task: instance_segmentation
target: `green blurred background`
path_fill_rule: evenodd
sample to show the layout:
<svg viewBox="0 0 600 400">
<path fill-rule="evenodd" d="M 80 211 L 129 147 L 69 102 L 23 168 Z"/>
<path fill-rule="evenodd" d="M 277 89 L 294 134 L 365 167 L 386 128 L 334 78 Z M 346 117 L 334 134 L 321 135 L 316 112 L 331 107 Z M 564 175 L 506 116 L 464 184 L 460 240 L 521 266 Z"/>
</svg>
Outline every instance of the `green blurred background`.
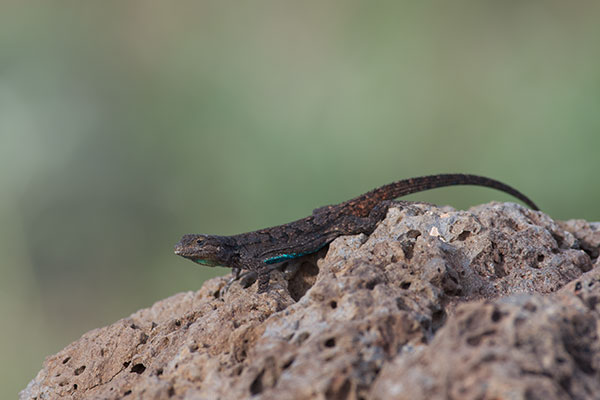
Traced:
<svg viewBox="0 0 600 400">
<path fill-rule="evenodd" d="M 172 254 L 172 245 L 185 233 L 232 234 L 290 221 L 308 215 L 314 207 L 343 201 L 392 180 L 438 172 L 467 172 L 487 175 L 507 182 L 526 193 L 554 218 L 599 220 L 597 175 L 600 143 L 600 2 L 550 2 L 398 2 L 309 1 L 205 2 L 34 2 L 4 1 L 0 13 L 0 305 L 2 314 L 0 398 L 13 398 L 41 368 L 43 359 L 94 328 L 103 326 L 177 292 L 198 289 L 205 279 L 227 271 L 204 269 Z M 493 200 L 514 200 L 500 193 L 480 188 L 445 188 L 410 197 L 462 208 Z"/>
</svg>

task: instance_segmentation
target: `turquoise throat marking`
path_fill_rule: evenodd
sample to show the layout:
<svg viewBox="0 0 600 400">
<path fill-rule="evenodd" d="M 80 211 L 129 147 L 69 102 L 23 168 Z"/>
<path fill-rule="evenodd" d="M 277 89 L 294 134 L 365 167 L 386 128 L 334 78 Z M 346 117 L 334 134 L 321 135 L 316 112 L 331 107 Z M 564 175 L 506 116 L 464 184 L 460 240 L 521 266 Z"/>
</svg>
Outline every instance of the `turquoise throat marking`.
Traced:
<svg viewBox="0 0 600 400">
<path fill-rule="evenodd" d="M 266 264 L 273 264 L 285 261 L 286 260 L 298 258 L 307 255 L 312 254 L 320 250 L 328 244 L 326 243 L 314 250 L 305 252 L 284 254 L 268 258 L 262 261 Z"/>
<path fill-rule="evenodd" d="M 197 258 L 199 259 L 194 259 L 193 261 L 201 265 L 206 266 L 213 267 L 218 265 L 219 264 L 215 262 L 210 260 L 205 259 L 201 259 Z"/>
</svg>

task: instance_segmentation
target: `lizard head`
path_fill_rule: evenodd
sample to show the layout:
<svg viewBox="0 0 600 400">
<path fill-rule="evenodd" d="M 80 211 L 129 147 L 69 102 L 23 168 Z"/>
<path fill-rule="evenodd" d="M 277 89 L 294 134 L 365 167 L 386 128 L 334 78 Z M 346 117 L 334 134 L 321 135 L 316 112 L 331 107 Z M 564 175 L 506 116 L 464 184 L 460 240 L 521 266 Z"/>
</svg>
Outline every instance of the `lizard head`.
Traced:
<svg viewBox="0 0 600 400">
<path fill-rule="evenodd" d="M 201 265 L 213 267 L 216 266 L 228 266 L 231 254 L 226 237 L 208 235 L 186 234 L 181 239 L 175 246 L 174 250 L 175 254 L 191 260 Z"/>
</svg>

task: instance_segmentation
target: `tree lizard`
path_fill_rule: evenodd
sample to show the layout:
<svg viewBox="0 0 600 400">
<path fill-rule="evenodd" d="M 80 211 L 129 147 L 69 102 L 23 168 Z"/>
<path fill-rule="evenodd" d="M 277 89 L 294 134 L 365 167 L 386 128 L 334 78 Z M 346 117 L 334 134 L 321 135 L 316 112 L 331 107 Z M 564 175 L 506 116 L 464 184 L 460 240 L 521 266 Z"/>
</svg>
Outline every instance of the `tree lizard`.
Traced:
<svg viewBox="0 0 600 400">
<path fill-rule="evenodd" d="M 540 210 L 530 199 L 512 187 L 493 179 L 476 175 L 460 174 L 440 174 L 402 180 L 382 186 L 343 203 L 321 207 L 314 210 L 310 216 L 285 224 L 255 231 L 231 236 L 224 236 L 193 234 L 185 234 L 175 246 L 175 254 L 182 256 L 204 266 L 223 266 L 233 268 L 237 279 L 241 270 L 252 271 L 258 275 L 258 293 L 268 292 L 269 276 L 274 264 L 317 252 L 339 236 L 363 233 L 368 235 L 373 232 L 378 222 L 385 218 L 388 208 L 395 203 L 392 200 L 402 196 L 431 189 L 454 185 L 474 185 L 492 188 L 508 193 L 522 201 L 535 210 Z"/>
</svg>

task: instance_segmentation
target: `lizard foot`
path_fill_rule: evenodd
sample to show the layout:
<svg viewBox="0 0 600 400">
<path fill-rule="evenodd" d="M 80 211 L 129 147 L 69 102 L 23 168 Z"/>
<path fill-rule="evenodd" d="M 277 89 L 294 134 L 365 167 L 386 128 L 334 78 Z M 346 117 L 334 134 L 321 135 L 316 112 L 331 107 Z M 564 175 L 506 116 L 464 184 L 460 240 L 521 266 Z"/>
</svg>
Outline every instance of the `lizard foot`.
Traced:
<svg viewBox="0 0 600 400">
<path fill-rule="evenodd" d="M 267 292 L 269 289 L 270 272 L 267 268 L 263 270 L 258 272 L 258 289 L 257 293 L 259 294 Z"/>
<path fill-rule="evenodd" d="M 283 264 L 277 264 L 268 266 L 263 272 L 259 273 L 256 271 L 251 270 L 241 273 L 241 269 L 235 269 L 232 271 L 233 275 L 221 289 L 219 293 L 222 297 L 230 288 L 234 282 L 239 281 L 242 287 L 246 289 L 259 280 L 259 289 L 258 293 L 262 293 L 268 290 L 268 283 L 271 270 L 283 269 L 286 277 L 294 274 L 297 270 L 299 266 L 292 268 L 288 268 L 286 263 Z M 261 291 L 261 278 L 264 273 L 267 277 L 267 289 Z"/>
<path fill-rule="evenodd" d="M 226 283 L 219 291 L 219 297 L 223 297 L 228 291 L 231 286 L 235 281 L 240 279 L 241 273 L 241 269 L 237 268 L 233 268 L 232 271 L 232 276 Z"/>
</svg>

